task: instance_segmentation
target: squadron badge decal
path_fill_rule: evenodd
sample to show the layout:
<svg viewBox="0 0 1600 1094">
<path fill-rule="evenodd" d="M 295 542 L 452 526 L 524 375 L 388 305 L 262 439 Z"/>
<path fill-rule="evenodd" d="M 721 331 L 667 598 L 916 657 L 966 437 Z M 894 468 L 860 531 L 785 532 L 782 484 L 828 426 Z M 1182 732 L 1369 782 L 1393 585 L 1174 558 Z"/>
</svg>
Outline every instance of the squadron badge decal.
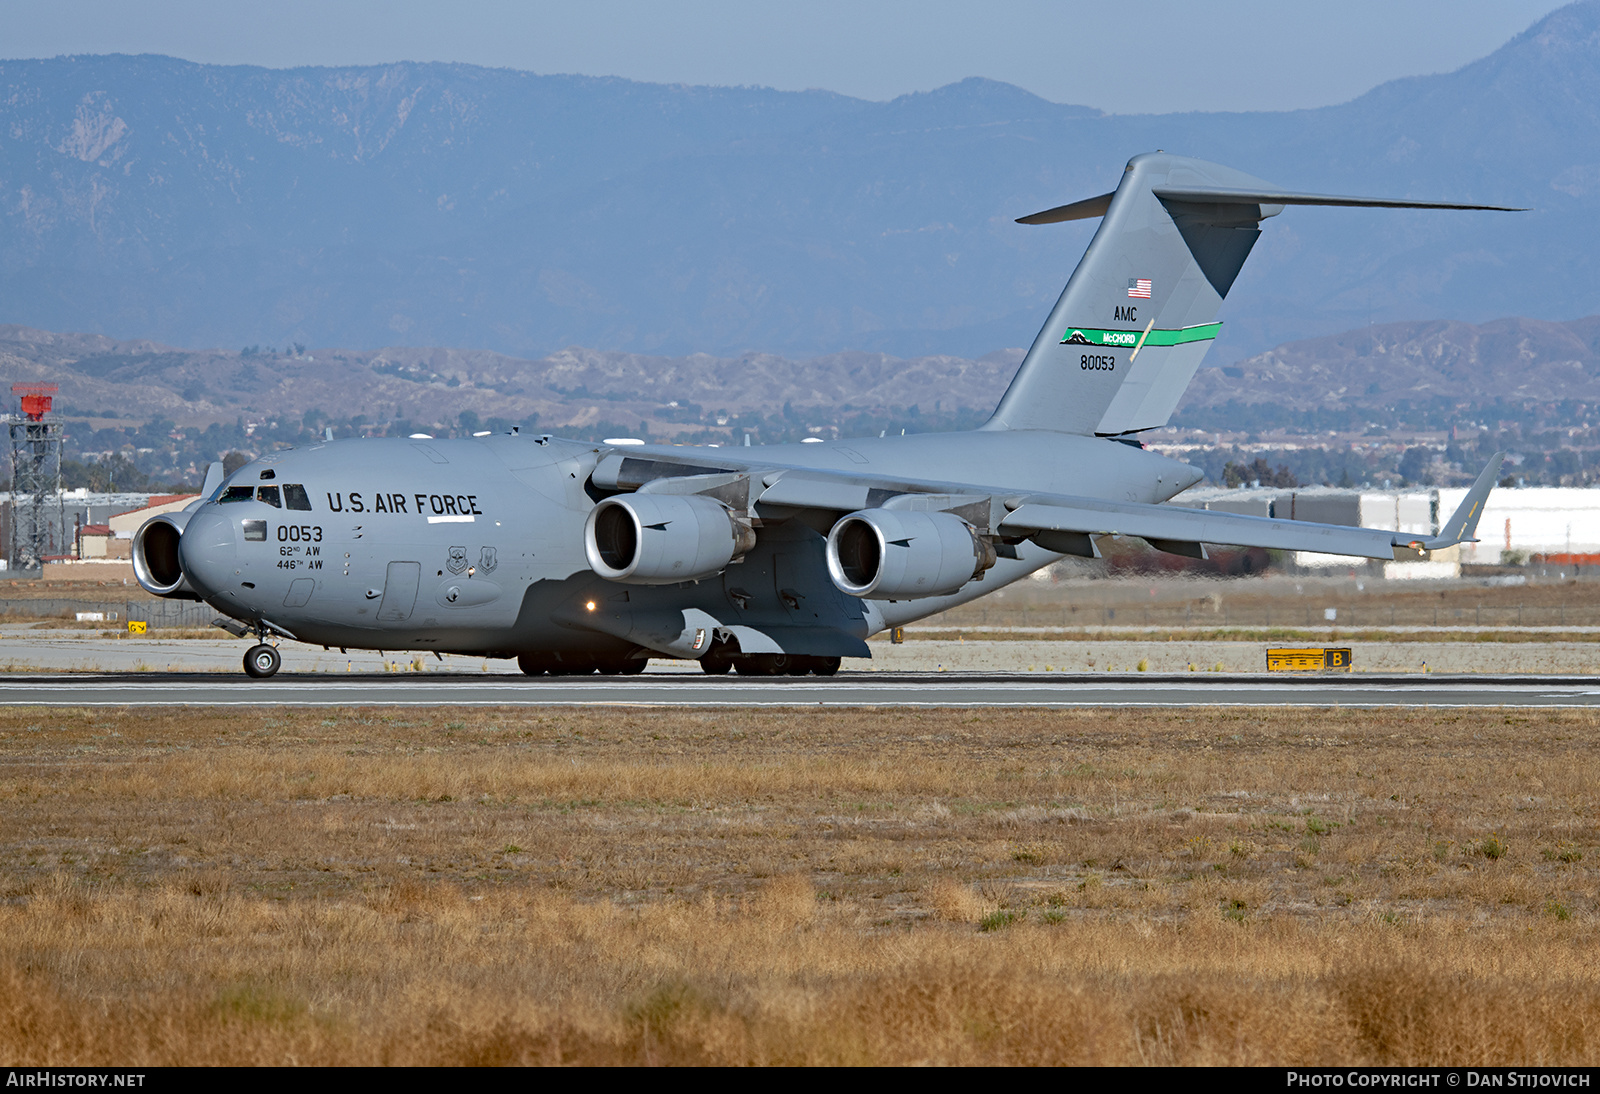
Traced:
<svg viewBox="0 0 1600 1094">
<path fill-rule="evenodd" d="M 478 569 L 486 574 L 491 573 L 496 569 L 498 562 L 496 548 L 484 545 L 481 549 Z"/>
<path fill-rule="evenodd" d="M 452 574 L 458 575 L 465 571 L 468 565 L 467 551 L 464 546 L 450 546 L 446 569 Z"/>
</svg>

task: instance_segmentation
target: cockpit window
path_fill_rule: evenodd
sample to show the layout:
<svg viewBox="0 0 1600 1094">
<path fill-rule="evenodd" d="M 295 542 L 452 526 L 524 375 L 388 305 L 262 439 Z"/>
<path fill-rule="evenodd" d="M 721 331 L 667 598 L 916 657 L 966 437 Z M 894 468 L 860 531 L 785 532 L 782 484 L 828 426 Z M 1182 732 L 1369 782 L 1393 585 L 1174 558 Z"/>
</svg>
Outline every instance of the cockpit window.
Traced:
<svg viewBox="0 0 1600 1094">
<path fill-rule="evenodd" d="M 218 500 L 219 504 L 252 500 L 255 492 L 252 486 L 229 486 Z"/>
<path fill-rule="evenodd" d="M 260 486 L 257 491 L 257 500 L 277 508 L 281 508 L 279 486 Z"/>
<path fill-rule="evenodd" d="M 287 509 L 310 511 L 312 507 L 307 493 L 303 485 L 297 484 L 284 484 L 282 488 L 285 504 Z"/>
</svg>

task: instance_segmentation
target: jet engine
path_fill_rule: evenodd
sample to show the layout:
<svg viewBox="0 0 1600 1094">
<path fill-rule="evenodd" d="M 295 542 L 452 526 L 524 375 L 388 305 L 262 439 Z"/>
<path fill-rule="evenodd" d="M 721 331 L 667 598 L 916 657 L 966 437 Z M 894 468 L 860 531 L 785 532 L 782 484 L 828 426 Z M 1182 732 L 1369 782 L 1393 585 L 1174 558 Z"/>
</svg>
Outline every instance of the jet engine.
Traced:
<svg viewBox="0 0 1600 1094">
<path fill-rule="evenodd" d="M 749 521 L 715 500 L 701 495 L 630 494 L 603 499 L 590 513 L 585 524 L 585 552 L 592 569 L 606 579 L 630 584 L 663 585 L 709 577 L 723 570 L 733 558 L 747 553 L 755 545 L 755 534 Z"/>
<path fill-rule="evenodd" d="M 831 578 L 841 591 L 860 598 L 900 600 L 945 595 L 954 592 L 992 566 L 997 558 L 994 549 L 971 525 L 953 513 L 870 509 L 843 516 L 831 529 L 825 550 Z"/>
<path fill-rule="evenodd" d="M 153 517 L 139 528 L 133 538 L 131 554 L 136 579 L 145 590 L 156 596 L 177 599 L 199 599 L 184 575 L 179 555 L 179 544 L 190 514 L 184 511 Z"/>
</svg>

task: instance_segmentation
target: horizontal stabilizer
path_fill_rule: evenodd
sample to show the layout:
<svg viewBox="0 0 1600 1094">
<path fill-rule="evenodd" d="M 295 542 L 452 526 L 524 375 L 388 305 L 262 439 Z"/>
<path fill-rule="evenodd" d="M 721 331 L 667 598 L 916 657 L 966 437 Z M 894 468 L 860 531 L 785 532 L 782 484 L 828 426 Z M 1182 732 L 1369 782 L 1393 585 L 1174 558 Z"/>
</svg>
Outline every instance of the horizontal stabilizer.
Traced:
<svg viewBox="0 0 1600 1094">
<path fill-rule="evenodd" d="M 1466 203 L 1316 194 L 1262 189 L 1258 190 L 1200 187 L 1156 187 L 1151 191 L 1157 198 L 1197 204 L 1236 204 L 1435 209 L 1479 211 L 1528 211 L 1522 208 Z M 1016 219 L 1017 224 L 1042 225 L 1103 216 L 1109 208 L 1114 192 L 1067 204 Z"/>
<path fill-rule="evenodd" d="M 1028 225 L 1050 224 L 1102 216 L 1106 213 L 1115 194 L 1112 192 L 1064 205 L 1016 219 L 1016 223 Z"/>
<path fill-rule="evenodd" d="M 1494 211 L 1526 211 L 1525 209 L 1492 205 L 1418 200 L 1325 195 L 1263 189 L 1253 190 L 1207 187 L 1156 187 L 1151 190 L 1157 198 L 1199 204 L 1240 204 L 1436 209 Z M 1029 219 L 1022 223 L 1047 223 Z M 1100 199 L 1077 203 L 1083 205 Z"/>
</svg>

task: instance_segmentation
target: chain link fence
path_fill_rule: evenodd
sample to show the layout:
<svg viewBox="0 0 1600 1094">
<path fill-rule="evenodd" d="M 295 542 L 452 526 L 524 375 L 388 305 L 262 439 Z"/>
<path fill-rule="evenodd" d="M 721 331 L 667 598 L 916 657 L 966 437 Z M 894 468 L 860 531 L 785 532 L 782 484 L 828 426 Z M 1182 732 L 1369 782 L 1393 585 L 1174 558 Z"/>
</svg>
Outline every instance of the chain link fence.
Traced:
<svg viewBox="0 0 1600 1094">
<path fill-rule="evenodd" d="M 0 619 L 21 620 L 73 620 L 79 613 L 102 613 L 105 622 L 123 625 L 130 621 L 144 622 L 151 628 L 184 628 L 208 626 L 220 613 L 206 604 L 183 600 L 111 600 L 51 598 L 29 598 L 25 599 L 0 599 Z"/>
</svg>

